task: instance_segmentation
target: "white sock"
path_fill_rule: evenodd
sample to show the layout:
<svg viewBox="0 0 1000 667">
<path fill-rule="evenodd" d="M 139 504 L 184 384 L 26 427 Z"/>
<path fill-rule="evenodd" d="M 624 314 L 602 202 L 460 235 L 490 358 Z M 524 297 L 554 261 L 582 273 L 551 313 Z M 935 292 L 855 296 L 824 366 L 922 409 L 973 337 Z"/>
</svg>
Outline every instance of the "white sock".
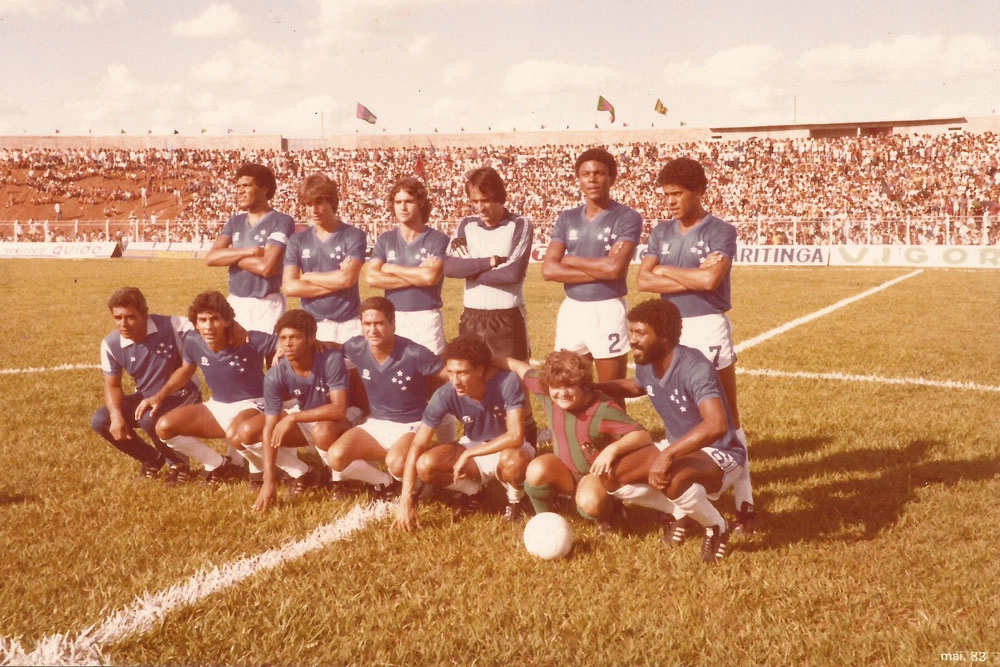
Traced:
<svg viewBox="0 0 1000 667">
<path fill-rule="evenodd" d="M 227 447 L 226 456 L 234 466 L 242 468 L 245 464 L 244 462 L 246 459 L 241 454 L 232 444 L 227 442 Z"/>
<path fill-rule="evenodd" d="M 719 526 L 726 531 L 728 523 L 708 499 L 706 489 L 700 484 L 694 484 L 678 498 L 673 501 L 690 516 L 700 524 L 705 527 Z"/>
<path fill-rule="evenodd" d="M 321 449 L 317 446 L 313 446 L 320 459 L 328 468 L 330 467 L 326 457 L 327 455 L 327 451 Z"/>
<path fill-rule="evenodd" d="M 196 437 L 183 435 L 178 435 L 164 440 L 171 448 L 196 460 L 202 463 L 205 469 L 209 471 L 213 470 L 221 465 L 225 462 L 225 458 Z"/>
<path fill-rule="evenodd" d="M 506 492 L 508 503 L 516 504 L 524 497 L 525 493 L 523 488 L 519 488 L 513 484 L 505 482 L 500 482 L 506 490 Z"/>
<path fill-rule="evenodd" d="M 245 445 L 243 449 L 238 450 L 241 455 L 247 462 L 250 473 L 260 473 L 263 469 L 263 446 L 260 442 L 250 445 Z"/>
<path fill-rule="evenodd" d="M 276 466 L 295 480 L 308 472 L 309 466 L 298 457 L 293 448 L 278 447 L 276 455 Z M 263 468 L 263 443 L 256 443 L 252 445 L 245 445 L 245 457 L 250 466 L 250 472 L 260 472 Z"/>
<path fill-rule="evenodd" d="M 734 431 L 738 439 L 744 447 L 748 449 L 748 441 L 742 426 L 741 426 Z"/>
<path fill-rule="evenodd" d="M 648 484 L 641 483 L 626 484 L 610 494 L 628 504 L 632 504 L 653 509 L 660 512 L 673 515 L 677 508 L 675 504 L 656 488 Z"/>
<path fill-rule="evenodd" d="M 381 486 L 386 485 L 392 482 L 392 477 L 366 461 L 358 459 L 353 461 L 342 471 L 337 471 L 331 470 L 334 481 L 355 480 L 361 481 L 374 486 Z"/>
<path fill-rule="evenodd" d="M 469 478 L 463 478 L 445 487 L 447 489 L 457 491 L 466 495 L 473 495 L 479 491 L 482 487 L 481 483 L 476 482 Z"/>
</svg>

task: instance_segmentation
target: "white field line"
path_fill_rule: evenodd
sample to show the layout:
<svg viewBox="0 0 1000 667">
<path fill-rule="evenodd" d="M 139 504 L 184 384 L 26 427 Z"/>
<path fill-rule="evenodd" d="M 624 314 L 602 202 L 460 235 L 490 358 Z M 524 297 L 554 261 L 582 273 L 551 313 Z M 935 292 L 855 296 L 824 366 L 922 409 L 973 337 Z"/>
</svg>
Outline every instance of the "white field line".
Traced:
<svg viewBox="0 0 1000 667">
<path fill-rule="evenodd" d="M 12 375 L 38 373 L 71 370 L 82 370 L 80 369 L 92 370 L 101 368 L 98 364 L 62 364 L 53 367 L 43 368 L 36 367 L 24 368 L 10 368 L 0 369 L 0 375 Z"/>
<path fill-rule="evenodd" d="M 734 347 L 736 353 L 746 350 L 808 322 L 831 313 L 841 308 L 886 289 L 900 282 L 916 276 L 922 273 L 922 268 L 887 282 L 851 297 L 846 298 L 831 305 L 808 315 L 798 318 L 748 340 L 741 342 Z"/>
<path fill-rule="evenodd" d="M 931 380 L 922 378 L 898 378 L 867 375 L 859 375 L 840 373 L 826 373 L 795 371 L 791 372 L 765 369 L 745 369 L 737 367 L 737 373 L 747 375 L 786 378 L 828 380 L 850 382 L 865 382 L 892 385 L 904 385 L 989 392 L 1000 393 L 1000 386 L 990 385 L 984 385 L 972 382 L 966 382 Z"/>
<path fill-rule="evenodd" d="M 280 566 L 349 536 L 365 527 L 369 523 L 388 516 L 395 504 L 379 501 L 365 505 L 358 505 L 334 523 L 321 525 L 305 538 L 254 556 L 248 556 L 229 563 L 200 571 L 185 581 L 158 592 L 148 594 L 106 617 L 99 625 L 89 627 L 74 638 L 59 634 L 43 638 L 31 653 L 26 653 L 18 641 L 0 638 L 0 665 L 55 665 L 108 664 L 101 648 L 134 634 L 147 632 L 170 613 L 182 607 L 194 604 L 204 598 L 260 573 Z"/>
</svg>

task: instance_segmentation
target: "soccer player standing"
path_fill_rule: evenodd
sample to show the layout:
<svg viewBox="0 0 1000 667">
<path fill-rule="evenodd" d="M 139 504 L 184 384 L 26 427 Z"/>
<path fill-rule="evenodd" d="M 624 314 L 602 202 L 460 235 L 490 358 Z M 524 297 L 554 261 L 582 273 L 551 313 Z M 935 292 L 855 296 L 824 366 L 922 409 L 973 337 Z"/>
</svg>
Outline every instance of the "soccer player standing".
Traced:
<svg viewBox="0 0 1000 667">
<path fill-rule="evenodd" d="M 298 188 L 298 202 L 305 207 L 312 225 L 292 236 L 285 252 L 282 289 L 286 295 L 301 298 L 302 308 L 317 320 L 317 339 L 341 343 L 354 336 L 361 335 L 360 312 L 359 277 L 365 261 L 367 242 L 365 232 L 341 220 L 337 215 L 339 203 L 337 184 L 324 174 L 318 173 L 305 177 Z"/>
<path fill-rule="evenodd" d="M 447 253 L 448 237 L 443 233 L 429 226 L 428 222 L 432 206 L 425 185 L 416 178 L 408 177 L 396 182 L 389 191 L 388 206 L 397 221 L 397 226 L 379 236 L 374 246 L 372 256 L 367 265 L 365 276 L 369 286 L 382 289 L 395 308 L 396 330 L 399 334 L 426 347 L 437 355 L 442 351 L 445 343 L 441 297 L 444 272 L 444 259 Z"/>
<path fill-rule="evenodd" d="M 531 252 L 533 229 L 529 221 L 510 212 L 505 206 L 507 196 L 505 184 L 497 171 L 489 167 L 480 167 L 470 173 L 466 181 L 466 193 L 479 214 L 464 218 L 459 223 L 444 264 L 445 276 L 465 279 L 464 308 L 459 325 L 459 336 L 475 335 L 485 340 L 495 355 L 527 361 L 531 356 L 524 307 L 523 287 Z"/>
<path fill-rule="evenodd" d="M 269 203 L 276 193 L 277 185 L 273 172 L 264 165 L 249 163 L 240 167 L 236 173 L 237 205 L 246 212 L 230 217 L 206 257 L 208 266 L 227 266 L 229 274 L 229 301 L 236 315 L 236 320 L 248 330 L 273 333 L 275 323 L 288 306 L 281 290 L 281 274 L 286 245 L 294 230 L 294 222 L 291 217 L 272 208 Z"/>
<path fill-rule="evenodd" d="M 613 156 L 603 148 L 594 148 L 583 152 L 575 162 L 575 174 L 586 202 L 581 206 L 563 211 L 557 218 L 542 266 L 543 278 L 563 283 L 566 297 L 560 307 L 556 325 L 555 349 L 566 349 L 594 358 L 598 381 L 605 381 L 625 377 L 629 347 L 626 313 L 627 275 L 634 250 L 640 239 L 642 219 L 638 212 L 612 199 L 610 192 L 617 177 L 617 164 Z"/>
</svg>

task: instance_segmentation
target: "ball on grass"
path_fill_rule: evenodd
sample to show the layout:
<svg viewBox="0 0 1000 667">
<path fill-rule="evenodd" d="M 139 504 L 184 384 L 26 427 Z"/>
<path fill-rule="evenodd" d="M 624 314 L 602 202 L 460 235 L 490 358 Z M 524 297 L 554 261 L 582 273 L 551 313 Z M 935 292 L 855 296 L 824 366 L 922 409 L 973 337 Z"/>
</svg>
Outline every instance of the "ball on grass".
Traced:
<svg viewBox="0 0 1000 667">
<path fill-rule="evenodd" d="M 572 549 L 573 543 L 573 536 L 571 527 L 568 521 L 561 515 L 553 512 L 544 512 L 532 517 L 525 526 L 523 537 L 524 543 L 528 552 L 537 557 L 548 560 L 560 559 L 566 557 Z"/>
</svg>

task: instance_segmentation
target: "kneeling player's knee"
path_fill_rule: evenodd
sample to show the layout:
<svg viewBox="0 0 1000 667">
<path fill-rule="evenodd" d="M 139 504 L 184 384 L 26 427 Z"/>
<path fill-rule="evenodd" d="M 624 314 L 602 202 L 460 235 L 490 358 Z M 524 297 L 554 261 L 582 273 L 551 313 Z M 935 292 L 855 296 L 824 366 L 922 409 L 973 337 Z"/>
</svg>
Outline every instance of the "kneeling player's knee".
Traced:
<svg viewBox="0 0 1000 667">
<path fill-rule="evenodd" d="M 577 487 L 575 498 L 577 507 L 586 514 L 593 517 L 602 517 L 610 508 L 611 500 L 604 488 L 593 475 L 586 475 L 580 481 Z"/>
<path fill-rule="evenodd" d="M 517 484 L 523 484 L 526 476 L 526 470 L 530 462 L 530 457 L 517 450 L 506 450 L 500 454 L 497 470 L 498 478 L 502 481 Z"/>
<path fill-rule="evenodd" d="M 110 414 L 107 408 L 101 408 L 94 413 L 91 418 L 91 428 L 96 432 L 103 435 L 105 433 L 110 429 Z"/>
</svg>

